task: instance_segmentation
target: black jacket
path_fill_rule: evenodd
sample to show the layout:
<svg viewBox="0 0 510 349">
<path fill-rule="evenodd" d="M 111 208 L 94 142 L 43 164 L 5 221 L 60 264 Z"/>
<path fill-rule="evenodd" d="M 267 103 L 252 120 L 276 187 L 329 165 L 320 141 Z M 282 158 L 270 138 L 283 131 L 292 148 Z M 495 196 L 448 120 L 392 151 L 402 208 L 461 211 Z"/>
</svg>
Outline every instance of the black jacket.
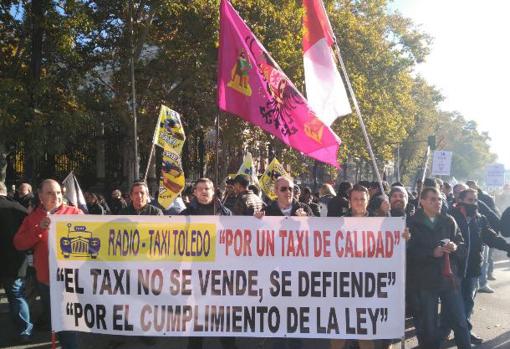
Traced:
<svg viewBox="0 0 510 349">
<path fill-rule="evenodd" d="M 498 215 L 500 215 L 500 213 L 497 207 L 496 207 L 494 199 L 487 193 L 483 191 L 480 189 L 478 189 L 478 199 L 483 202 L 493 211 Z"/>
<path fill-rule="evenodd" d="M 231 216 L 232 212 L 219 201 L 220 200 L 215 199 L 215 204 L 213 201 L 211 204 L 207 205 L 200 204 L 196 198 L 193 199 L 187 208 L 180 213 L 180 215 L 212 215 L 227 216 Z"/>
<path fill-rule="evenodd" d="M 120 213 L 121 211 L 127 207 L 127 204 L 124 199 L 120 198 L 116 199 L 112 199 L 111 203 L 110 204 L 111 213 L 114 215 L 116 215 Z"/>
<path fill-rule="evenodd" d="M 458 207 L 452 211 L 452 215 L 456 221 L 463 236 L 467 250 L 465 262 L 464 275 L 466 277 L 477 277 L 481 275 L 481 268 L 483 260 L 482 250 L 484 244 L 497 249 L 505 251 L 508 253 L 510 252 L 510 245 L 490 227 L 486 217 L 479 214 L 472 218 L 469 223 L 464 215 Z"/>
<path fill-rule="evenodd" d="M 132 204 L 129 204 L 128 206 L 120 211 L 119 215 L 146 215 L 150 216 L 163 215 L 163 214 L 162 210 L 150 204 L 148 204 L 140 211 L 135 210 L 135 209 Z"/>
<path fill-rule="evenodd" d="M 349 202 L 347 198 L 343 196 L 339 195 L 337 195 L 329 201 L 328 206 L 327 216 L 330 217 L 339 217 L 343 216 L 348 212 L 349 208 Z"/>
<path fill-rule="evenodd" d="M 451 281 L 442 274 L 445 258 L 441 257 L 437 258 L 432 255 L 435 248 L 441 245 L 441 240 L 448 239 L 456 244 L 458 247 L 456 251 L 450 254 L 450 262 L 452 271 L 455 276 L 454 280 L 457 284 L 463 273 L 463 262 L 465 259 L 465 247 L 462 235 L 453 217 L 441 214 L 436 217 L 436 221 L 432 229 L 426 222 L 427 217 L 422 209 L 419 209 L 416 214 L 408 219 L 408 224 L 411 235 L 409 242 L 407 251 L 410 268 L 417 271 L 419 275 L 416 279 L 416 287 L 420 289 L 448 289 L 452 287 Z"/>
<path fill-rule="evenodd" d="M 276 201 L 272 201 L 269 205 L 265 207 L 264 211 L 266 216 L 284 216 L 284 215 L 280 209 Z M 310 207 L 307 205 L 303 203 L 295 201 L 293 201 L 292 205 L 291 216 L 296 216 L 296 211 L 301 208 L 307 213 L 307 216 L 313 217 L 314 215 Z"/>
<path fill-rule="evenodd" d="M 500 230 L 503 236 L 508 237 L 510 237 L 510 207 L 508 207 L 503 213 L 501 219 L 501 230 Z"/>
<path fill-rule="evenodd" d="M 16 277 L 17 273 L 23 262 L 25 257 L 25 253 L 17 250 L 14 246 L 12 241 L 14 236 L 27 214 L 27 209 L 17 202 L 8 198 L 5 196 L 0 196 L 0 277 Z"/>
<path fill-rule="evenodd" d="M 259 211 L 263 209 L 265 205 L 260 197 L 254 194 L 252 190 L 247 190 L 238 196 L 232 209 L 232 213 L 235 215 L 246 216 L 253 216 L 254 212 Z"/>
</svg>

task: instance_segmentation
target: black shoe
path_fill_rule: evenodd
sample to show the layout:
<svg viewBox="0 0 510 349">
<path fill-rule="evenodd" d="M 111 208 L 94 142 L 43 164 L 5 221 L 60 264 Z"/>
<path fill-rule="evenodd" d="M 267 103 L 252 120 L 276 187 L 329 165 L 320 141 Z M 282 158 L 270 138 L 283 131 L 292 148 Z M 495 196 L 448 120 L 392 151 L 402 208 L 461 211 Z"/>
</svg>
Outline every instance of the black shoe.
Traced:
<svg viewBox="0 0 510 349">
<path fill-rule="evenodd" d="M 18 340 L 20 344 L 27 344 L 32 342 L 32 337 L 29 335 L 25 334 L 18 336 Z"/>
<path fill-rule="evenodd" d="M 482 343 L 483 341 L 483 339 L 475 334 L 473 333 L 470 334 L 471 343 L 477 345 Z"/>
</svg>

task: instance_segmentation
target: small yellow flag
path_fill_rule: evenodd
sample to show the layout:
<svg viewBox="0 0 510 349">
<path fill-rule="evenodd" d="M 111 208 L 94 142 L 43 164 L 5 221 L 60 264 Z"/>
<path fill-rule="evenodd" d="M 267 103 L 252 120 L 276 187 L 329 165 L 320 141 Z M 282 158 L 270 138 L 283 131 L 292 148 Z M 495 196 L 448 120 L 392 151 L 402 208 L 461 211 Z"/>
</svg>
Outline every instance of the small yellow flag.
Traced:
<svg viewBox="0 0 510 349">
<path fill-rule="evenodd" d="M 287 171 L 286 171 L 281 163 L 275 158 L 271 162 L 259 181 L 261 188 L 266 195 L 272 200 L 276 200 L 276 195 L 274 192 L 274 185 L 277 178 L 283 175 L 289 175 Z"/>
<path fill-rule="evenodd" d="M 162 104 L 160 112 L 158 125 L 153 142 L 157 145 L 163 148 L 163 161 L 161 171 L 161 175 L 158 200 L 159 204 L 167 210 L 183 189 L 185 184 L 185 178 L 182 166 L 182 162 L 181 158 L 182 148 L 186 138 L 179 114 Z"/>
</svg>

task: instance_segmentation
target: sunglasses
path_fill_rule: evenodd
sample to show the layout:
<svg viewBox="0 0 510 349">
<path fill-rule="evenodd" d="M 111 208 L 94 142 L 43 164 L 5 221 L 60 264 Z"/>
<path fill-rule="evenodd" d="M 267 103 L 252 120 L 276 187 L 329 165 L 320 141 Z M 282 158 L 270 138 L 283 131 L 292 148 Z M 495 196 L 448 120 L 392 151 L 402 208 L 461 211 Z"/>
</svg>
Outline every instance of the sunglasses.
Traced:
<svg viewBox="0 0 510 349">
<path fill-rule="evenodd" d="M 290 190 L 292 192 L 294 188 L 295 187 L 289 186 L 290 187 L 282 186 L 284 187 L 280 187 L 279 190 L 281 192 L 287 192 L 285 191 Z"/>
</svg>

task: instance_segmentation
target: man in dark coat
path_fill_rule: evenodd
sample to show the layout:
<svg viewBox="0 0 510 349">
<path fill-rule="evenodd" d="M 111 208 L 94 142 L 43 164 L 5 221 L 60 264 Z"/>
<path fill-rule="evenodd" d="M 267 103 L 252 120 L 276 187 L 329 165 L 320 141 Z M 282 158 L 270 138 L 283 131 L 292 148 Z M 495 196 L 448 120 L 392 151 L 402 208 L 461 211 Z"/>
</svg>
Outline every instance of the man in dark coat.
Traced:
<svg viewBox="0 0 510 349">
<path fill-rule="evenodd" d="M 125 208 L 120 211 L 120 215 L 164 215 L 161 209 L 155 206 L 148 203 L 149 197 L 149 191 L 146 183 L 141 181 L 137 181 L 131 185 L 130 194 L 130 204 Z"/>
<path fill-rule="evenodd" d="M 466 246 L 467 253 L 464 265 L 463 276 L 461 287 L 465 310 L 470 332 L 473 326 L 470 322 L 470 318 L 474 305 L 474 300 L 477 292 L 478 280 L 482 272 L 483 252 L 483 243 L 490 247 L 505 251 L 510 254 L 510 245 L 492 229 L 491 229 L 486 217 L 478 213 L 477 196 L 477 191 L 473 189 L 467 189 L 459 194 L 459 201 L 456 207 L 452 212 L 452 215 L 456 221 L 462 233 Z M 471 332 L 471 340 L 475 344 L 480 344 L 483 340 Z"/>
<path fill-rule="evenodd" d="M 234 189 L 236 193 L 237 199 L 234 204 L 232 211 L 234 215 L 253 216 L 254 212 L 262 210 L 264 206 L 263 202 L 259 196 L 255 195 L 253 191 L 248 189 L 249 184 L 249 180 L 248 175 L 240 174 L 235 177 L 234 182 Z"/>
<path fill-rule="evenodd" d="M 18 229 L 21 225 L 27 213 L 27 209 L 17 202 L 7 197 L 7 189 L 3 182 L 0 182 L 0 280 L 0 284 L 4 287 L 9 305 L 9 309 L 12 320 L 17 326 L 17 334 L 22 341 L 28 341 L 32 333 L 33 324 L 31 324 L 29 306 L 24 295 L 24 287 L 25 279 L 21 277 L 19 272 L 23 265 L 25 258 L 25 253 L 16 249 L 13 244 L 13 238 Z"/>
<path fill-rule="evenodd" d="M 193 193 L 194 193 L 194 197 L 188 207 L 179 214 L 182 215 L 206 215 L 227 216 L 231 216 L 232 212 L 221 203 L 215 196 L 214 183 L 208 178 L 200 178 L 195 183 Z M 208 340 L 211 338 L 201 337 L 189 337 L 187 349 L 202 349 L 204 339 Z M 236 349 L 235 338 L 231 337 L 220 337 L 220 340 L 224 349 Z"/>
<path fill-rule="evenodd" d="M 301 202 L 294 200 L 294 182 L 292 178 L 285 176 L 280 176 L 275 183 L 275 192 L 278 198 L 263 209 L 264 215 L 271 216 L 315 216 L 309 206 Z"/>
<path fill-rule="evenodd" d="M 423 189 L 420 195 L 420 209 L 408 221 L 411 236 L 408 248 L 408 262 L 413 269 L 419 271 L 420 275 L 417 279 L 418 309 L 414 314 L 418 340 L 421 348 L 434 349 L 439 349 L 442 340 L 437 321 L 437 308 L 440 299 L 443 308 L 449 314 L 450 322 L 455 334 L 455 341 L 459 349 L 470 349 L 471 345 L 469 332 L 462 297 L 459 289 L 465 252 L 464 241 L 455 221 L 451 216 L 440 213 L 442 201 L 438 188 L 427 187 Z"/>
</svg>

